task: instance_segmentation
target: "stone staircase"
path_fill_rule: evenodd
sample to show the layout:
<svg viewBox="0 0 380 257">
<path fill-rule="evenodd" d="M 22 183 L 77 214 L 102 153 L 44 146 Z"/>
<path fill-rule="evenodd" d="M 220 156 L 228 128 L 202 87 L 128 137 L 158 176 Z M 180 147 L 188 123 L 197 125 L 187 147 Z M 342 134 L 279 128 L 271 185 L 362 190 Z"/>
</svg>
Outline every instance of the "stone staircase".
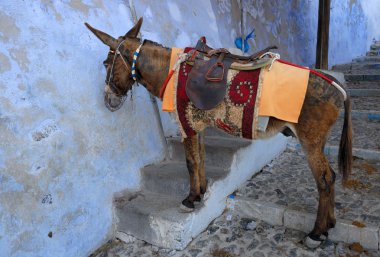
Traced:
<svg viewBox="0 0 380 257">
<path fill-rule="evenodd" d="M 380 160 L 380 138 L 376 136 L 380 130 L 380 45 L 380 41 L 374 41 L 370 48 L 370 50 L 365 57 L 356 58 L 349 64 L 337 65 L 333 67 L 334 70 L 344 72 L 347 85 L 352 101 L 352 110 L 354 137 L 353 141 L 354 149 L 354 155 L 365 159 Z M 334 145 L 338 145 L 337 128 L 341 127 L 342 123 L 340 121 L 336 126 L 331 139 Z"/>
<path fill-rule="evenodd" d="M 189 190 L 189 181 L 184 152 L 180 137 L 167 138 L 168 148 L 167 158 L 161 163 L 145 167 L 142 171 L 142 184 L 141 191 L 136 193 L 125 193 L 115 199 L 115 211 L 117 236 L 121 239 L 132 236 L 157 246 L 180 250 L 184 249 L 191 240 L 208 227 L 210 222 L 220 215 L 225 210 L 226 197 L 233 192 L 243 183 L 285 149 L 287 140 L 282 134 L 267 140 L 251 141 L 232 137 L 216 130 L 206 130 L 205 144 L 206 148 L 206 156 L 205 167 L 208 180 L 208 189 L 201 204 L 197 206 L 193 213 L 184 213 L 179 210 L 180 203 L 186 196 Z"/>
<path fill-rule="evenodd" d="M 352 63 L 337 65 L 333 66 L 333 70 L 340 71 L 345 74 L 345 79 L 350 82 L 380 82 L 380 41 L 374 41 L 370 47 L 370 51 L 365 54 L 367 55 L 353 59 Z"/>
</svg>

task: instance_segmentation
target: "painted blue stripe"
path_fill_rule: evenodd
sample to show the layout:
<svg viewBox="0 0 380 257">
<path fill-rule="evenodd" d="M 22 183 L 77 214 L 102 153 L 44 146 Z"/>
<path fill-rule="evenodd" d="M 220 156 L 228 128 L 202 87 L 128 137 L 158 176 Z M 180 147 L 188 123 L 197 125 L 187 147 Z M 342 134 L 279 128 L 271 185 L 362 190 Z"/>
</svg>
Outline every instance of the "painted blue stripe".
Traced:
<svg viewBox="0 0 380 257">
<path fill-rule="evenodd" d="M 369 113 L 368 116 L 368 118 L 370 121 L 375 120 L 380 120 L 380 114 L 373 113 Z"/>
</svg>

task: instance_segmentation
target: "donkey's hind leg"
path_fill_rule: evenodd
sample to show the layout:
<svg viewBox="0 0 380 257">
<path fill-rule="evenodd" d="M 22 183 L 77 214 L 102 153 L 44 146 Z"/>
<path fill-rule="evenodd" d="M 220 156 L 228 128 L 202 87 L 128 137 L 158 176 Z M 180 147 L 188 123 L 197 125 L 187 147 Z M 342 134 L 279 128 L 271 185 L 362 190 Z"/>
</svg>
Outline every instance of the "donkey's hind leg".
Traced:
<svg viewBox="0 0 380 257">
<path fill-rule="evenodd" d="M 201 160 L 199 152 L 199 145 L 198 134 L 190 137 L 185 138 L 183 144 L 184 144 L 186 160 L 187 168 L 189 173 L 190 179 L 190 191 L 188 196 L 182 201 L 181 208 L 183 211 L 190 212 L 194 210 L 194 201 L 201 201 L 200 192 L 200 181 L 199 176 L 200 162 Z"/>
<path fill-rule="evenodd" d="M 334 210 L 335 202 L 334 204 L 335 192 L 334 186 L 335 180 L 335 173 L 331 168 L 326 157 L 325 156 L 322 149 L 319 147 L 313 150 L 309 149 L 307 152 L 307 159 L 317 185 L 319 196 L 319 200 L 317 216 L 314 226 L 313 230 L 309 233 L 308 237 L 313 240 L 309 240 L 305 243 L 307 243 L 309 247 L 315 247 L 319 246 L 322 241 L 327 237 L 329 229 L 335 226 L 335 217 Z"/>
<path fill-rule="evenodd" d="M 334 203 L 335 193 L 334 187 L 335 179 L 335 174 L 330 165 L 324 153 L 324 147 L 331 127 L 336 121 L 338 114 L 337 108 L 329 108 L 329 104 L 310 107 L 304 109 L 299 122 L 296 127 L 297 129 L 297 135 L 300 142 L 307 157 L 308 164 L 312 172 L 317 185 L 319 196 L 319 200 L 317 216 L 313 229 L 309 234 L 305 241 L 308 247 L 314 248 L 319 246 L 328 234 L 327 231 L 334 226 L 336 221 L 334 212 L 335 202 Z M 322 110 L 325 115 L 319 115 Z M 319 117 L 319 119 L 313 119 L 310 117 Z"/>
</svg>

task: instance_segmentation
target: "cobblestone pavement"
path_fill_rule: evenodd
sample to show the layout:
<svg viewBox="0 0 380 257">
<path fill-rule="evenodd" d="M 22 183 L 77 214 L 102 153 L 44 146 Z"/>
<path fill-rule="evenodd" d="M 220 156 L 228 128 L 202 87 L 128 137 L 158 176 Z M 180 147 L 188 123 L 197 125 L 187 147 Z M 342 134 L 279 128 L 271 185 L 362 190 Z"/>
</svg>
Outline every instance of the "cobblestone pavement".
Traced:
<svg viewBox="0 0 380 257">
<path fill-rule="evenodd" d="M 287 256 L 380 256 L 380 252 L 361 249 L 361 247 L 340 243 L 334 243 L 328 240 L 319 248 L 312 250 L 305 248 L 301 242 L 306 234 L 302 232 L 280 226 L 273 226 L 261 221 L 239 217 L 239 213 L 233 213 L 232 221 L 227 221 L 225 214 L 217 218 L 206 230 L 193 240 L 184 251 L 178 251 L 159 248 L 139 240 L 134 239 L 129 244 L 114 239 L 105 245 L 90 257 L 109 257 L 146 256 L 163 257 L 167 256 L 182 257 L 210 256 L 216 257 L 257 256 L 264 257 Z M 283 154 L 275 159 L 272 163 L 268 165 L 258 174 L 244 184 L 236 193 L 257 200 L 266 201 L 288 206 L 297 210 L 315 213 L 317 206 L 317 193 L 315 183 L 302 153 L 290 150 L 286 150 Z M 340 184 L 339 174 L 336 185 L 336 213 L 338 218 L 358 221 L 366 225 L 380 223 L 380 163 L 372 163 L 356 158 L 352 178 L 358 182 L 353 189 L 343 189 Z M 336 168 L 336 160 L 331 160 L 332 166 Z"/>
<path fill-rule="evenodd" d="M 286 228 L 282 226 L 273 226 L 261 221 L 256 221 L 251 219 L 241 218 L 236 214 L 231 221 L 226 221 L 226 215 L 223 215 L 216 219 L 206 230 L 193 240 L 185 250 L 181 251 L 159 248 L 140 240 L 135 240 L 129 243 L 125 243 L 116 239 L 109 242 L 90 257 L 180 257 L 267 257 L 274 257 L 281 256 L 296 257 L 300 256 L 305 257 L 318 257 L 343 256 L 348 257 L 358 256 L 362 257 L 367 256 L 380 256 L 380 252 L 362 249 L 358 246 L 339 243 L 334 243 L 328 240 L 324 242 L 322 246 L 314 250 L 310 250 L 302 244 L 302 240 L 307 234 L 296 230 Z"/>
<path fill-rule="evenodd" d="M 376 150 L 380 150 L 380 121 L 376 120 L 372 121 L 368 121 L 363 119 L 352 119 L 353 137 L 353 147 L 356 148 L 369 149 Z M 343 126 L 343 119 L 339 119 L 333 127 L 331 134 L 327 142 L 330 145 L 339 145 L 341 135 Z"/>
<path fill-rule="evenodd" d="M 370 82 L 364 81 L 350 82 L 351 81 L 347 82 L 347 87 L 351 89 L 379 89 L 380 85 L 380 81 L 376 81 Z"/>
<path fill-rule="evenodd" d="M 303 153 L 288 149 L 281 155 L 274 160 L 272 164 L 268 165 L 257 175 L 246 183 L 247 184 L 239 189 L 239 193 L 246 197 L 265 202 L 270 202 L 289 207 L 296 210 L 311 213 L 316 213 L 318 195 L 316 185 Z M 336 217 L 348 220 L 355 220 L 368 225 L 374 225 L 379 226 L 380 222 L 380 162 L 370 162 L 362 159 L 354 158 L 353 170 L 350 179 L 355 183 L 352 183 L 352 188 L 343 188 L 341 184 L 341 177 L 338 172 L 336 157 L 329 157 L 330 164 L 337 174 L 337 179 L 335 184 L 336 198 Z"/>
<path fill-rule="evenodd" d="M 370 110 L 379 111 L 379 103 L 380 97 L 375 96 L 373 97 L 351 97 L 352 105 L 352 109 L 355 110 Z"/>
</svg>

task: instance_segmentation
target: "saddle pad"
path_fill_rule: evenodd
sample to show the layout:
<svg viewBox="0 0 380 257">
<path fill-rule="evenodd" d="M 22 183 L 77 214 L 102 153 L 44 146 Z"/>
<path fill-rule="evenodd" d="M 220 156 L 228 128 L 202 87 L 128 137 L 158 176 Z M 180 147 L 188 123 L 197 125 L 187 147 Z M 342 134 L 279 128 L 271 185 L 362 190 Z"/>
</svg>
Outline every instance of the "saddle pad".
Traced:
<svg viewBox="0 0 380 257">
<path fill-rule="evenodd" d="M 227 90 L 225 98 L 214 108 L 210 110 L 202 110 L 197 108 L 189 99 L 186 93 L 186 83 L 187 77 L 192 66 L 185 62 L 180 65 L 179 72 L 174 74 L 174 81 L 177 81 L 175 92 L 176 95 L 175 100 L 176 111 L 175 113 L 180 129 L 183 138 L 189 137 L 194 135 L 208 127 L 216 127 L 221 129 L 232 135 L 251 139 L 253 138 L 255 125 L 257 123 L 256 98 L 258 91 L 260 69 L 252 71 L 243 71 L 229 70 L 227 74 Z"/>
<path fill-rule="evenodd" d="M 260 116 L 268 116 L 275 117 L 282 120 L 297 123 L 305 97 L 309 78 L 309 70 L 303 69 L 275 61 L 270 70 L 263 68 L 260 77 L 260 83 L 262 84 L 258 114 Z"/>
<path fill-rule="evenodd" d="M 175 111 L 174 98 L 174 77 L 176 76 L 172 76 L 167 85 L 163 98 L 162 107 L 162 111 L 167 112 L 173 112 Z M 170 73 L 170 71 L 178 59 L 178 54 L 182 54 L 184 49 L 180 48 L 172 48 L 171 55 L 169 70 Z"/>
</svg>

